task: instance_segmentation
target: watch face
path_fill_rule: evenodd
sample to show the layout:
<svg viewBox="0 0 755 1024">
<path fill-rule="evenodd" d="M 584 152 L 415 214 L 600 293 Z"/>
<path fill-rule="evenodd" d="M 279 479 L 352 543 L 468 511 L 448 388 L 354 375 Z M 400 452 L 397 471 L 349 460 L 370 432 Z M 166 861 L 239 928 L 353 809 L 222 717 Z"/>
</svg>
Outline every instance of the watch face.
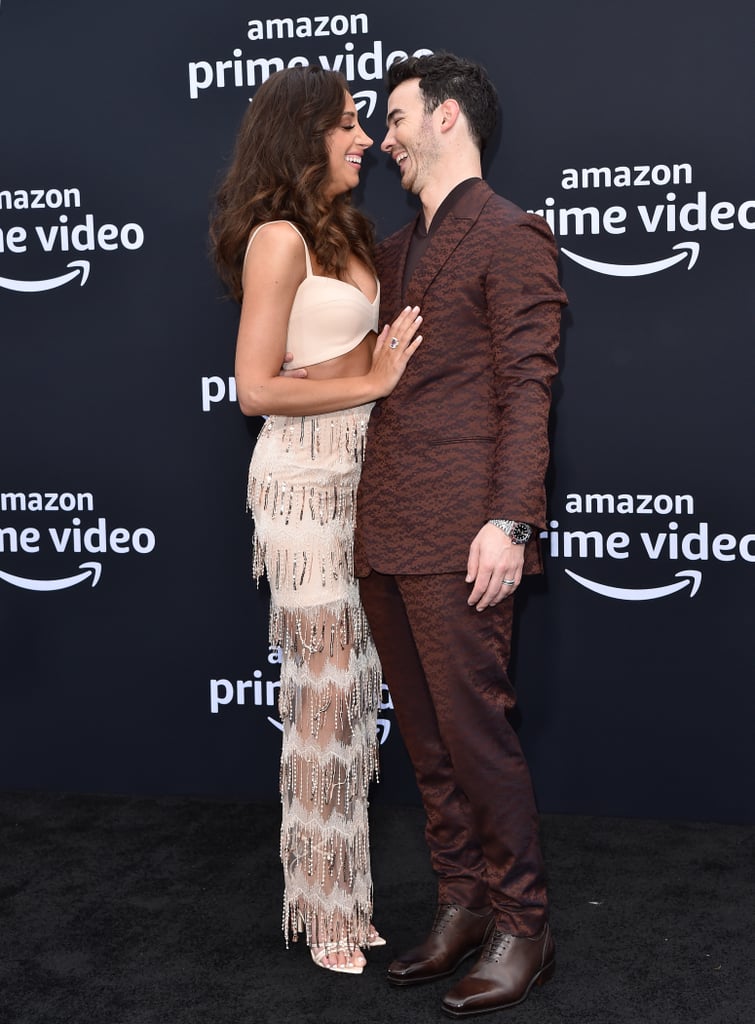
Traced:
<svg viewBox="0 0 755 1024">
<path fill-rule="evenodd" d="M 524 544 L 529 540 L 532 534 L 532 529 L 529 524 L 517 522 L 510 520 L 490 520 L 491 523 L 505 532 L 513 544 Z"/>
<path fill-rule="evenodd" d="M 525 543 L 529 540 L 531 533 L 531 528 L 528 524 L 520 523 L 516 523 L 512 531 L 511 536 L 512 541 L 517 544 L 521 544 Z"/>
</svg>

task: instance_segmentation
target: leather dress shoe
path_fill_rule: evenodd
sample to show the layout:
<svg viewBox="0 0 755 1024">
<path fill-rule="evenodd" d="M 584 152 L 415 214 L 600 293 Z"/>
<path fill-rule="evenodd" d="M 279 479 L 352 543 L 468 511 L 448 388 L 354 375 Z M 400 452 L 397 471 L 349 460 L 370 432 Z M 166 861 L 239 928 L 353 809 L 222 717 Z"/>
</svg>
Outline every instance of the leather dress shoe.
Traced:
<svg viewBox="0 0 755 1024">
<path fill-rule="evenodd" d="M 388 966 L 388 978 L 392 984 L 402 986 L 416 984 L 444 977 L 453 973 L 464 960 L 479 950 L 490 931 L 494 929 L 494 916 L 492 910 L 476 912 L 455 904 L 439 904 L 430 934 L 423 943 L 401 955 Z"/>
<path fill-rule="evenodd" d="M 469 972 L 442 1000 L 442 1009 L 449 1017 L 460 1018 L 501 1010 L 523 1002 L 534 985 L 541 985 L 551 978 L 555 969 L 555 945 L 547 923 L 540 934 L 531 938 L 511 935 L 497 928 L 492 931 L 478 960 Z"/>
</svg>

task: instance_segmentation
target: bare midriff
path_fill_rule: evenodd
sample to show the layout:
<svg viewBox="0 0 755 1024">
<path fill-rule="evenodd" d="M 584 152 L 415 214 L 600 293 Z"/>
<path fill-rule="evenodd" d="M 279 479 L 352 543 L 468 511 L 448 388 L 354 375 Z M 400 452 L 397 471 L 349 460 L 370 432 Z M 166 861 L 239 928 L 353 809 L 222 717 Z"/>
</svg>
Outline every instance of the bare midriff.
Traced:
<svg viewBox="0 0 755 1024">
<path fill-rule="evenodd" d="M 370 332 L 355 348 L 344 354 L 322 362 L 306 367 L 308 379 L 322 380 L 358 376 L 363 376 L 369 372 L 372 361 L 372 353 L 376 337 L 375 332 Z"/>
</svg>

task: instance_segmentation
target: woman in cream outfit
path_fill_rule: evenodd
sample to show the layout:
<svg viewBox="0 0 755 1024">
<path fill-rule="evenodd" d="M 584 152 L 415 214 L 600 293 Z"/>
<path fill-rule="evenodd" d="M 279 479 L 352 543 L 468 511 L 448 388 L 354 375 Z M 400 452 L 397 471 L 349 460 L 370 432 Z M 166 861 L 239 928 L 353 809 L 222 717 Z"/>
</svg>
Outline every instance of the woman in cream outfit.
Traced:
<svg viewBox="0 0 755 1024">
<path fill-rule="evenodd" d="M 362 154 L 373 141 L 363 132 L 344 78 L 315 66 L 275 72 L 260 88 L 242 120 L 232 163 L 220 190 L 211 234 L 218 268 L 241 305 L 236 361 L 237 396 L 243 414 L 266 417 L 253 453 L 249 475 L 248 502 L 254 518 L 254 575 L 267 575 L 271 593 L 270 642 L 282 650 L 279 708 L 283 725 L 280 783 L 282 803 L 281 852 L 285 885 L 283 924 L 287 939 L 303 932 L 315 964 L 344 973 L 360 973 L 366 961 L 361 949 L 384 943 L 373 926 L 367 811 L 368 784 L 377 774 L 376 719 L 380 696 L 380 667 L 360 602 L 353 564 L 355 504 L 369 414 L 375 401 L 391 392 L 420 341 L 418 308 L 407 309 L 377 336 L 379 292 L 372 259 L 372 230 L 369 221 L 351 205 L 350 192 L 358 184 Z"/>
</svg>

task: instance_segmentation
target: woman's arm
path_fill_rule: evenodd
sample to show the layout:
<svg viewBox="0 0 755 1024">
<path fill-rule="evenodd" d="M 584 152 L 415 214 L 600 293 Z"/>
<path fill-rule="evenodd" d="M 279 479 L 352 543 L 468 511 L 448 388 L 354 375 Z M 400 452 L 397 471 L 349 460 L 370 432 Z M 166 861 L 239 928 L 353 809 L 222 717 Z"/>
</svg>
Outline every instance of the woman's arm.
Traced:
<svg viewBox="0 0 755 1024">
<path fill-rule="evenodd" d="M 365 375 L 325 380 L 315 380 L 280 375 L 285 356 L 288 323 L 297 289 L 306 276 L 305 256 L 300 236 L 286 223 L 273 223 L 264 227 L 249 250 L 244 271 L 244 294 L 237 342 L 235 374 L 239 405 L 243 413 L 250 416 L 271 414 L 302 415 L 325 413 L 370 402 L 390 393 L 421 340 L 421 336 L 415 337 L 421 319 L 416 308 L 404 310 L 389 328 L 385 328 L 377 339 L 370 371 Z M 400 343 L 392 349 L 388 343 L 388 337 L 396 337 Z"/>
</svg>

